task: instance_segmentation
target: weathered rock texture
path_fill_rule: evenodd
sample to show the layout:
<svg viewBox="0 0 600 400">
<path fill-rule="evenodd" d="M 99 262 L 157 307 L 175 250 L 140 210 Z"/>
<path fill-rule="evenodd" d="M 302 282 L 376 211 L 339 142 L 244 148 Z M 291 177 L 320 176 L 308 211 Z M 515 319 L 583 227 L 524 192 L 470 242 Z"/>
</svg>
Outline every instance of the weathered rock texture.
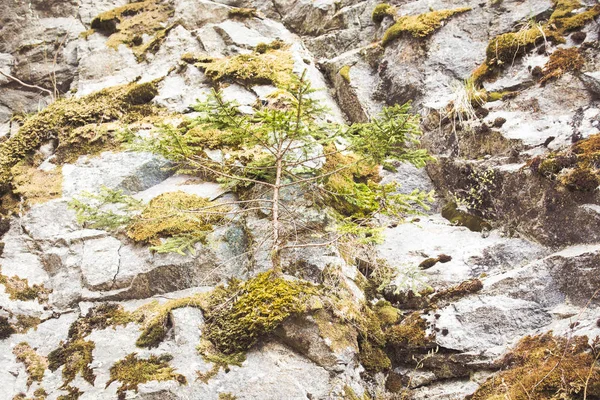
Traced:
<svg viewBox="0 0 600 400">
<path fill-rule="evenodd" d="M 383 171 L 383 182 L 398 182 L 405 194 L 416 188 L 437 190 L 436 204 L 425 215 L 388 225 L 371 261 L 389 264 L 397 275 L 383 293 L 402 315 L 423 309 L 429 343 L 387 350 L 392 364 L 385 372 L 369 373 L 361 363 L 358 334 L 351 325 L 339 326 L 318 315 L 293 317 L 249 351 L 243 364 L 219 370 L 206 383 L 196 377 L 214 367 L 196 352 L 206 322 L 199 308 L 183 307 L 170 312 L 168 336 L 157 348 L 141 349 L 135 346 L 141 327 L 136 323 L 94 329 L 85 339 L 94 343 L 92 358 L 93 384 L 79 374 L 66 386 L 63 365 L 32 382 L 26 366 L 12 352 L 23 341 L 44 358 L 69 338 L 69 326 L 94 306 L 110 300 L 132 311 L 156 299 L 162 302 L 206 291 L 230 278 L 247 279 L 269 268 L 269 249 L 255 248 L 257 239 L 269 226 L 263 215 L 233 222 L 212 232 L 205 243 L 197 243 L 193 254 L 158 254 L 128 238 L 102 230 L 81 228 L 67 202 L 84 191 L 98 191 L 101 186 L 119 189 L 146 203 L 160 194 L 177 190 L 213 199 L 228 195 L 219 185 L 172 173 L 166 160 L 147 152 L 109 151 L 82 156 L 62 166 L 62 193 L 57 198 L 29 207 L 12 206 L 13 217 L 2 220 L 1 274 L 49 290 L 43 299 L 16 299 L 0 284 L 0 321 L 21 327 L 10 336 L 0 338 L 0 399 L 39 398 L 42 387 L 50 400 L 77 390 L 83 399 L 116 399 L 120 382 L 110 382 L 110 367 L 132 352 L 141 358 L 171 354 L 170 365 L 188 381 L 184 386 L 174 380 L 144 382 L 126 398 L 157 399 L 259 399 L 321 399 L 392 398 L 406 387 L 414 399 L 462 399 L 473 393 L 497 365 L 498 358 L 525 335 L 554 330 L 555 334 L 600 336 L 598 317 L 600 278 L 600 201 L 598 189 L 578 190 L 563 184 L 559 174 L 543 175 L 531 168 L 533 158 L 568 150 L 575 143 L 600 133 L 599 29 L 593 19 L 566 35 L 563 44 L 541 41 L 501 68 L 497 76 L 482 83 L 486 101 L 473 101 L 467 80 L 486 59 L 487 44 L 499 34 L 517 32 L 532 20 L 545 21 L 557 5 L 550 0 L 458 1 L 448 0 L 391 2 L 398 16 L 469 6 L 471 10 L 446 19 L 431 35 L 418 39 L 407 33 L 383 47 L 378 42 L 394 21 L 388 15 L 378 24 L 370 18 L 376 1 L 284 0 L 170 0 L 161 38 L 142 58 L 124 43 L 111 48 L 105 31 L 88 31 L 97 15 L 128 3 L 124 0 L 8 1 L 0 3 L 0 137 L 16 135 L 24 114 L 38 111 L 59 95 L 76 97 L 119 84 L 156 81 L 158 91 L 152 102 L 178 114 L 191 113 L 190 105 L 210 92 L 211 80 L 198 68 L 181 60 L 185 53 L 221 57 L 247 52 L 257 45 L 279 39 L 290 45 L 295 73 L 305 72 L 328 109 L 330 121 L 365 122 L 387 105 L 412 101 L 414 111 L 422 114 L 423 145 L 438 159 L 423 170 L 399 166 L 395 172 Z M 357 303 L 365 300 L 359 275 L 368 275 L 362 262 L 344 258 L 334 246 L 290 253 L 285 261 L 303 278 L 319 284 L 329 267 L 340 267 L 340 281 L 353 291 Z M 585 65 L 542 84 L 538 76 L 555 51 L 576 46 Z M 246 107 L 267 98 L 274 86 L 230 84 L 224 88 L 224 96 Z M 326 215 L 299 202 L 305 217 L 323 229 L 331 222 Z M 54 143 L 48 143 L 34 155 L 43 159 L 39 170 L 53 170 Z M 229 12 L 236 7 L 256 7 L 259 17 L 235 18 Z M 440 294 L 434 308 L 415 294 L 430 287 Z M 452 289 L 465 282 L 476 282 L 454 296 Z M 147 43 L 154 38 L 146 33 L 135 39 Z M 585 0 L 581 6 L 594 7 L 595 1 Z"/>
</svg>

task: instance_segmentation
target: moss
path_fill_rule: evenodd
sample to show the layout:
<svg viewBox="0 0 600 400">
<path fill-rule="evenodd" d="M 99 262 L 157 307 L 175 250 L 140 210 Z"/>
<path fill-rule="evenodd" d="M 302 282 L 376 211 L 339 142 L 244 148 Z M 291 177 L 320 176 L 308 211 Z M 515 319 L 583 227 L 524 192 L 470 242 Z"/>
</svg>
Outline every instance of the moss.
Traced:
<svg viewBox="0 0 600 400">
<path fill-rule="evenodd" d="M 29 386 L 34 382 L 41 382 L 43 378 L 44 373 L 48 366 L 48 362 L 46 358 L 38 355 L 34 349 L 29 346 L 29 344 L 22 342 L 13 348 L 13 353 L 16 357 L 17 361 L 22 362 L 25 366 L 28 376 L 27 385 Z"/>
<path fill-rule="evenodd" d="M 339 71 L 340 76 L 348 83 L 350 83 L 350 72 L 351 66 L 345 65 Z"/>
<path fill-rule="evenodd" d="M 26 333 L 30 329 L 37 329 L 37 326 L 41 323 L 41 319 L 39 317 L 24 315 L 16 315 L 16 319 L 15 328 L 18 333 Z"/>
<path fill-rule="evenodd" d="M 401 323 L 393 326 L 386 331 L 386 340 L 389 345 L 406 349 L 410 349 L 423 348 L 430 344 L 432 339 L 426 335 L 426 322 L 417 311 L 402 319 Z"/>
<path fill-rule="evenodd" d="M 555 43 L 565 43 L 564 35 L 573 30 L 583 27 L 586 23 L 590 22 L 600 14 L 600 5 L 596 5 L 578 14 L 573 14 L 573 12 L 585 6 L 578 0 L 554 0 L 554 10 L 547 22 L 542 24 L 531 23 L 517 32 L 510 32 L 499 35 L 489 42 L 486 52 L 486 61 L 472 73 L 472 77 L 478 83 L 495 75 L 505 65 L 510 65 L 518 58 L 529 51 L 534 47 L 547 41 Z M 568 64 L 572 61 L 577 65 L 579 60 L 564 60 L 558 64 Z"/>
<path fill-rule="evenodd" d="M 585 62 L 584 58 L 582 57 L 577 48 L 572 48 L 564 49 L 560 48 L 553 52 L 550 57 L 543 70 L 540 82 L 542 84 L 550 80 L 558 78 L 567 72 L 578 72 L 583 66 Z"/>
<path fill-rule="evenodd" d="M 185 133 L 184 140 L 191 146 L 201 148 L 198 150 L 205 149 L 221 149 L 225 147 L 231 147 L 236 148 L 242 144 L 242 140 L 239 135 L 237 136 L 232 134 L 231 132 L 207 128 L 202 125 L 198 125 L 191 128 Z"/>
<path fill-rule="evenodd" d="M 204 70 L 205 74 L 215 82 L 230 80 L 246 84 L 273 84 L 277 86 L 283 87 L 289 84 L 292 80 L 293 60 L 289 51 L 283 50 L 273 50 L 263 53 L 254 52 L 249 54 L 242 54 L 215 60 L 211 62 L 201 62 L 196 64 L 200 69 Z"/>
<path fill-rule="evenodd" d="M 61 343 L 60 347 L 52 351 L 48 356 L 48 366 L 51 371 L 55 371 L 61 366 L 63 366 L 62 374 L 64 387 L 74 380 L 79 373 L 88 382 L 93 386 L 95 379 L 95 375 L 89 364 L 93 361 L 92 353 L 95 346 L 93 342 L 80 339 L 74 340 L 70 340 L 66 343 Z"/>
<path fill-rule="evenodd" d="M 205 296 L 200 295 L 172 300 L 162 304 L 155 301 L 136 310 L 135 315 L 144 315 L 143 329 L 142 333 L 136 342 L 136 346 L 147 348 L 157 347 L 165 338 L 170 327 L 170 316 L 172 310 L 185 307 L 192 307 L 201 308 L 201 304 L 206 304 Z"/>
<path fill-rule="evenodd" d="M 372 13 L 372 20 L 377 24 L 381 23 L 385 17 L 391 17 L 393 18 L 396 14 L 395 8 L 389 4 L 383 3 L 375 6 L 375 7 Z"/>
<path fill-rule="evenodd" d="M 84 393 L 79 390 L 79 388 L 68 385 L 64 389 L 69 393 L 67 394 L 58 396 L 57 400 L 76 400 L 80 399 L 78 398 Z"/>
<path fill-rule="evenodd" d="M 491 376 L 479 388 L 472 396 L 470 400 L 492 400 L 504 398 L 515 400 L 544 399 L 557 398 L 584 399 L 584 389 L 588 399 L 595 398 L 600 398 L 600 369 L 597 364 L 599 347 L 598 339 L 590 345 L 587 336 L 575 336 L 569 337 L 555 336 L 550 332 L 536 336 L 528 336 L 522 339 L 503 359 L 501 363 L 504 370 Z"/>
<path fill-rule="evenodd" d="M 0 340 L 3 340 L 9 337 L 16 332 L 14 328 L 9 322 L 8 318 L 0 316 Z"/>
<path fill-rule="evenodd" d="M 230 18 L 239 19 L 243 19 L 254 18 L 258 17 L 257 10 L 254 8 L 237 8 L 237 7 L 229 10 L 228 15 Z"/>
<path fill-rule="evenodd" d="M 34 397 L 29 397 L 24 393 L 20 393 L 16 395 L 11 399 L 14 400 L 46 400 L 46 399 L 48 395 L 46 391 L 43 388 L 39 388 L 34 391 L 33 396 Z M 59 395 L 59 399 L 61 398 Z"/>
<path fill-rule="evenodd" d="M 169 28 L 165 26 L 169 18 L 173 15 L 174 9 L 168 1 L 154 0 L 145 0 L 124 5 L 100 14 L 92 20 L 91 28 L 108 36 L 107 46 L 117 49 L 120 44 L 124 44 L 132 48 L 134 53 L 140 60 L 144 58 L 147 51 L 155 52 L 167 33 Z M 144 34 L 151 37 L 145 44 L 143 40 Z"/>
<path fill-rule="evenodd" d="M 197 379 L 206 384 L 208 383 L 210 379 L 217 375 L 222 368 L 225 372 L 229 372 L 229 366 L 233 365 L 240 366 L 245 360 L 245 354 L 241 353 L 225 354 L 219 351 L 214 344 L 205 338 L 201 338 L 199 345 L 197 347 L 198 352 L 202 355 L 203 359 L 207 362 L 213 363 L 212 367 L 206 372 L 196 371 Z"/>
<path fill-rule="evenodd" d="M 442 210 L 442 216 L 452 223 L 458 225 L 466 227 L 470 230 L 476 232 L 480 232 L 484 230 L 490 230 L 491 226 L 488 222 L 481 218 L 475 215 L 473 215 L 461 210 L 457 207 L 456 203 L 447 203 Z"/>
<path fill-rule="evenodd" d="M 218 400 L 237 400 L 237 396 L 227 392 L 221 392 L 223 393 L 219 393 L 219 395 Z"/>
<path fill-rule="evenodd" d="M 457 285 L 444 290 L 439 291 L 433 295 L 430 299 L 432 303 L 454 299 L 478 292 L 483 289 L 483 283 L 478 279 L 473 279 L 462 282 Z"/>
<path fill-rule="evenodd" d="M 342 398 L 344 400 L 372 400 L 366 391 L 364 392 L 362 397 L 359 397 L 351 387 L 347 385 L 345 385 L 343 389 L 343 393 Z"/>
<path fill-rule="evenodd" d="M 145 242 L 160 245 L 160 237 L 172 237 L 187 234 L 193 234 L 202 237 L 208 232 L 212 230 L 212 225 L 221 221 L 226 210 L 224 207 L 212 207 L 212 203 L 208 199 L 195 195 L 182 192 L 168 192 L 160 195 L 151 200 L 141 213 L 133 218 L 127 229 L 127 236 L 138 242 Z M 199 211 L 206 208 L 204 212 Z"/>
<path fill-rule="evenodd" d="M 439 262 L 438 258 L 427 258 L 420 263 L 419 266 L 420 269 L 427 269 L 431 268 L 436 264 Z"/>
<path fill-rule="evenodd" d="M 347 324 L 339 320 L 332 315 L 332 313 L 324 309 L 316 311 L 313 316 L 314 320 L 318 327 L 320 336 L 325 340 L 333 351 L 345 350 L 351 348 L 356 348 L 356 331 L 351 324 Z"/>
<path fill-rule="evenodd" d="M 457 14 L 463 13 L 472 10 L 469 8 L 457 8 L 455 9 L 449 9 L 433 11 L 415 16 L 404 16 L 397 19 L 395 23 L 385 33 L 382 39 L 382 44 L 384 47 L 397 38 L 405 34 L 409 34 L 416 38 L 423 38 L 428 36 L 441 27 L 444 21 Z"/>
<path fill-rule="evenodd" d="M 195 53 L 187 52 L 182 55 L 181 58 L 182 61 L 189 64 L 202 63 L 209 63 L 215 60 L 215 58 L 201 53 Z"/>
<path fill-rule="evenodd" d="M 487 101 L 490 102 L 496 101 L 503 100 L 506 98 L 510 98 L 515 96 L 517 92 L 507 91 L 503 91 L 505 92 L 488 92 Z"/>
<path fill-rule="evenodd" d="M 12 184 L 14 188 L 13 193 L 20 196 L 24 199 L 27 205 L 31 205 L 45 202 L 62 196 L 62 171 L 60 167 L 54 169 L 49 171 L 44 171 L 32 166 L 26 165 L 20 163 L 11 168 L 11 173 L 13 177 Z"/>
<path fill-rule="evenodd" d="M 361 345 L 359 356 L 359 360 L 366 370 L 373 373 L 383 372 L 388 370 L 392 367 L 391 361 L 385 352 L 382 348 L 375 345 L 368 341 L 364 341 Z"/>
<path fill-rule="evenodd" d="M 245 282 L 234 279 L 230 281 L 228 286 L 219 286 L 212 292 L 205 310 L 206 328 L 204 334 L 205 338 L 213 343 L 217 349 L 225 354 L 231 354 L 244 352 L 257 342 L 259 338 L 274 330 L 291 315 L 303 313 L 310 309 L 309 300 L 312 295 L 316 294 L 316 289 L 308 283 L 288 281 L 272 272 L 264 272 Z"/>
<path fill-rule="evenodd" d="M 286 49 L 289 47 L 284 41 L 277 39 L 267 43 L 261 42 L 255 46 L 255 51 L 258 53 L 263 54 L 271 50 L 277 50 Z"/>
<path fill-rule="evenodd" d="M 174 368 L 169 365 L 169 361 L 173 358 L 169 355 L 163 355 L 159 357 L 152 355 L 146 359 L 142 359 L 138 358 L 136 353 L 131 353 L 123 359 L 116 362 L 110 369 L 110 378 L 106 385 L 107 386 L 118 380 L 121 384 L 117 389 L 118 399 L 125 399 L 127 391 L 133 390 L 137 393 L 140 384 L 152 381 L 166 381 L 173 380 L 181 384 L 187 384 L 186 377 L 175 372 Z"/>
<path fill-rule="evenodd" d="M 600 183 L 600 173 L 598 170 L 600 166 L 600 133 L 589 137 L 576 143 L 569 148 L 557 153 L 551 153 L 543 157 L 536 157 L 528 161 L 527 165 L 533 172 L 537 173 L 546 178 L 554 180 L 574 191 L 592 191 L 596 189 Z"/>
<path fill-rule="evenodd" d="M 112 304 L 102 304 L 100 306 L 90 309 L 86 315 L 76 320 L 69 328 L 68 337 L 66 342 L 61 341 L 59 347 L 51 352 L 48 356 L 48 366 L 51 371 L 56 371 L 59 367 L 64 366 L 62 371 L 63 381 L 63 388 L 66 388 L 71 381 L 79 374 L 93 386 L 95 378 L 93 370 L 89 366 L 93 359 L 92 354 L 95 344 L 84 339 L 94 330 L 99 330 L 120 325 L 125 325 L 134 320 L 134 315 L 123 310 L 120 305 Z"/>
<path fill-rule="evenodd" d="M 114 120 L 134 120 L 140 117 L 139 111 L 158 93 L 154 83 L 145 83 L 143 84 L 130 84 L 108 88 L 81 98 L 67 98 L 58 100 L 36 114 L 26 119 L 17 134 L 0 144 L 0 184 L 8 183 L 11 179 L 10 169 L 46 141 L 58 138 L 60 147 L 61 141 L 67 141 L 71 133 L 75 128 L 90 124 L 96 124 Z"/>
<path fill-rule="evenodd" d="M 576 191 L 592 192 L 600 186 L 600 177 L 598 173 L 587 168 L 575 168 L 561 175 L 559 178 L 559 182 L 571 190 Z"/>
<path fill-rule="evenodd" d="M 399 317 L 399 310 L 391 305 L 388 301 L 380 300 L 374 307 L 375 312 L 378 318 L 382 325 L 393 325 L 398 321 Z"/>
<path fill-rule="evenodd" d="M 51 291 L 52 290 L 47 289 L 42 285 L 33 284 L 33 286 L 29 286 L 27 279 L 22 279 L 17 276 L 13 276 L 12 278 L 2 275 L 0 270 L 0 284 L 5 285 L 5 291 L 11 300 L 29 301 L 36 300 L 40 303 L 46 302 Z"/>
</svg>

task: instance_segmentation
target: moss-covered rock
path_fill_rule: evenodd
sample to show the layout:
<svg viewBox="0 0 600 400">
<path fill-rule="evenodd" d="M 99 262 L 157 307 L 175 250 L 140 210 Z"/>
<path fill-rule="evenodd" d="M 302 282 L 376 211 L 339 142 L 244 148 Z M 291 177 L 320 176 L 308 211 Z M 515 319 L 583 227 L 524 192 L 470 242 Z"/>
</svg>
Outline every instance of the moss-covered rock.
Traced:
<svg viewBox="0 0 600 400">
<path fill-rule="evenodd" d="M 53 350 L 48 356 L 48 367 L 52 372 L 63 366 L 62 374 L 63 378 L 63 388 L 67 388 L 68 386 L 75 378 L 79 373 L 88 382 L 93 385 L 95 380 L 95 376 L 94 372 L 89 365 L 93 359 L 93 351 L 96 345 L 92 342 L 84 339 L 93 331 L 126 324 L 133 321 L 135 317 L 130 313 L 124 311 L 121 306 L 114 304 L 102 304 L 100 306 L 90 309 L 86 315 L 78 319 L 70 326 L 66 343 L 62 341 L 57 349 Z"/>
<path fill-rule="evenodd" d="M 213 343 L 217 349 L 225 354 L 230 354 L 244 352 L 257 342 L 257 340 L 272 331 L 291 315 L 303 313 L 310 309 L 310 297 L 316 294 L 316 288 L 305 282 L 290 281 L 278 276 L 273 272 L 262 273 L 247 281 L 231 280 L 228 286 L 219 286 L 213 292 L 205 309 L 206 326 L 204 337 Z"/>
<path fill-rule="evenodd" d="M 216 82 L 228 80 L 239 82 L 245 84 L 272 84 L 277 86 L 284 87 L 292 82 L 292 78 L 293 60 L 290 52 L 286 50 L 281 50 L 268 50 L 262 53 L 256 51 L 249 54 L 242 54 L 214 60 L 209 62 L 201 62 L 196 64 L 199 68 L 203 70 L 207 76 Z"/>
<path fill-rule="evenodd" d="M 382 39 L 382 45 L 385 46 L 389 44 L 394 40 L 404 34 L 408 34 L 415 38 L 423 38 L 428 36 L 441 27 L 444 21 L 457 14 L 463 13 L 471 10 L 471 8 L 464 8 L 449 9 L 433 11 L 415 16 L 407 16 L 399 17 L 396 21 L 385 33 Z"/>
<path fill-rule="evenodd" d="M 46 288 L 42 285 L 35 284 L 30 286 L 27 279 L 22 279 L 17 276 L 9 277 L 2 275 L 0 270 L 0 284 L 4 285 L 4 291 L 8 294 L 10 299 L 13 300 L 29 301 L 36 300 L 40 303 L 47 302 L 48 296 L 52 291 Z"/>
<path fill-rule="evenodd" d="M 541 85 L 550 80 L 558 78 L 567 72 L 579 72 L 584 65 L 585 61 L 577 48 L 566 48 L 568 49 L 558 48 L 551 55 L 543 70 L 540 81 Z"/>
<path fill-rule="evenodd" d="M 168 192 L 160 195 L 151 200 L 138 216 L 133 218 L 127 229 L 127 235 L 132 239 L 139 242 L 145 242 L 160 245 L 160 237 L 174 237 L 189 234 L 196 235 L 200 241 L 208 231 L 212 231 L 212 225 L 221 221 L 227 208 L 216 206 L 207 199 L 199 196 L 182 192 Z"/>
<path fill-rule="evenodd" d="M 126 399 L 126 392 L 132 390 L 137 393 L 140 384 L 152 381 L 166 381 L 173 380 L 183 385 L 188 383 L 184 375 L 176 373 L 174 368 L 168 364 L 173 357 L 169 355 L 156 356 L 152 355 L 148 358 L 138 358 L 136 353 L 131 353 L 123 359 L 116 362 L 110 369 L 110 378 L 106 385 L 107 387 L 116 380 L 122 384 L 117 388 L 118 400 Z"/>
<path fill-rule="evenodd" d="M 44 373 L 48 366 L 48 362 L 46 358 L 41 356 L 25 342 L 21 342 L 13 348 L 13 353 L 18 361 L 24 364 L 28 375 L 28 379 L 27 383 L 29 387 L 34 382 L 41 382 L 43 378 Z"/>
<path fill-rule="evenodd" d="M 57 138 L 60 144 L 69 142 L 74 129 L 90 124 L 99 124 L 110 121 L 119 120 L 126 122 L 137 120 L 148 114 L 148 103 L 158 93 L 154 82 L 139 84 L 130 84 L 108 88 L 80 98 L 67 98 L 58 100 L 36 114 L 26 119 L 17 134 L 0 144 L 0 184 L 5 184 L 11 181 L 11 168 L 46 141 Z"/>
<path fill-rule="evenodd" d="M 254 18 L 258 17 L 257 9 L 253 8 L 243 8 L 233 7 L 235 8 L 230 9 L 228 13 L 228 17 L 235 19 L 243 19 Z"/>
<path fill-rule="evenodd" d="M 96 31 L 108 36 L 107 45 L 116 49 L 121 43 L 131 47 L 138 60 L 144 59 L 146 52 L 156 52 L 160 44 L 164 39 L 169 29 L 167 22 L 174 12 L 173 6 L 168 1 L 156 0 L 146 0 L 132 3 L 101 13 L 91 21 L 91 28 Z M 151 36 L 144 44 L 144 35 Z"/>
<path fill-rule="evenodd" d="M 600 369 L 597 364 L 598 358 L 599 344 L 597 340 L 590 345 L 587 336 L 577 336 L 569 337 L 555 336 L 550 332 L 536 336 L 528 336 L 522 339 L 502 360 L 503 371 L 493 375 L 484 382 L 476 392 L 472 395 L 471 400 L 494 400 L 504 398 L 516 400 L 543 399 L 559 398 L 582 399 L 600 398 Z"/>
</svg>

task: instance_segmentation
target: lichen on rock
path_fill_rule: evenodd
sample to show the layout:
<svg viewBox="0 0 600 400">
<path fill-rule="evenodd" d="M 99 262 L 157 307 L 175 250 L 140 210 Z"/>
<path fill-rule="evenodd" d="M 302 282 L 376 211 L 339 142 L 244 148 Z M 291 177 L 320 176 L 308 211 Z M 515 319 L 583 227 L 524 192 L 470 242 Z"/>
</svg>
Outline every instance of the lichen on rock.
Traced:
<svg viewBox="0 0 600 400">
<path fill-rule="evenodd" d="M 43 378 L 44 373 L 48 366 L 48 362 L 46 358 L 39 355 L 27 342 L 21 342 L 13 348 L 13 353 L 18 361 L 24 364 L 28 375 L 28 379 L 27 383 L 29 387 L 34 382 L 41 382 Z"/>
</svg>

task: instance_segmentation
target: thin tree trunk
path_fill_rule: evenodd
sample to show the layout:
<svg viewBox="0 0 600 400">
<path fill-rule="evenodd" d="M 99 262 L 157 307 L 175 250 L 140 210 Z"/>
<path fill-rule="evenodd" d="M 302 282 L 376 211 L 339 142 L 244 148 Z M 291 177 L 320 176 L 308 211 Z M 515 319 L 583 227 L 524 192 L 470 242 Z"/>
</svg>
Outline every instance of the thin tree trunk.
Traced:
<svg viewBox="0 0 600 400">
<path fill-rule="evenodd" d="M 281 181 L 282 169 L 282 158 L 278 151 L 276 166 L 276 176 L 273 190 L 272 207 L 273 242 L 272 249 L 272 262 L 275 269 L 279 271 L 281 265 L 280 254 L 281 250 L 280 241 L 280 232 L 279 209 L 279 202 Z"/>
</svg>

